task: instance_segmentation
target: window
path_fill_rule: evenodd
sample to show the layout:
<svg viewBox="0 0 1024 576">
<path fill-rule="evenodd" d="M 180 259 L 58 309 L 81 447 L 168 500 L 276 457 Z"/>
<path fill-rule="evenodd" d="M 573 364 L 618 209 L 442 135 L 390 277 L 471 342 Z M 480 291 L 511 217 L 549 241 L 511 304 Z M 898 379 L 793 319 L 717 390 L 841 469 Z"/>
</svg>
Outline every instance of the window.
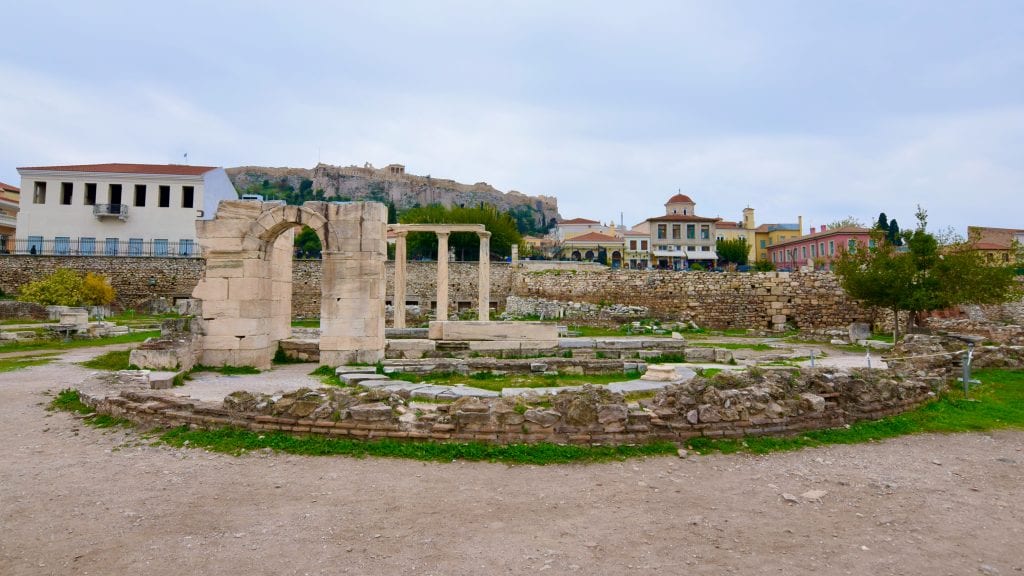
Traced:
<svg viewBox="0 0 1024 576">
<path fill-rule="evenodd" d="M 97 183 L 86 183 L 85 188 L 84 205 L 96 205 Z"/>
<path fill-rule="evenodd" d="M 657 227 L 657 239 L 665 239 L 667 236 L 667 228 L 665 224 L 659 224 Z"/>
<path fill-rule="evenodd" d="M 140 238 L 130 238 L 128 242 L 128 256 L 141 256 L 143 251 L 143 240 Z"/>
<path fill-rule="evenodd" d="M 701 228 L 701 239 L 704 240 L 709 240 L 710 238 L 710 226 L 708 225 L 702 225 Z"/>
<path fill-rule="evenodd" d="M 194 208 L 194 186 L 183 186 L 182 191 L 182 208 Z"/>
<path fill-rule="evenodd" d="M 760 242 L 760 247 L 761 249 L 765 249 L 766 247 L 766 241 L 762 239 Z"/>
<path fill-rule="evenodd" d="M 691 224 L 688 224 L 686 230 L 686 235 L 687 239 L 695 239 L 695 225 Z"/>
<path fill-rule="evenodd" d="M 803 246 L 802 249 L 802 258 L 805 259 L 808 257 L 808 253 L 807 246 Z"/>
<path fill-rule="evenodd" d="M 105 239 L 105 247 L 104 254 L 108 256 L 116 256 L 118 252 L 119 239 L 115 237 L 116 238 L 109 238 L 109 237 Z"/>
<path fill-rule="evenodd" d="M 869 246 L 870 248 L 874 248 L 876 247 L 876 243 L 874 239 L 870 239 L 869 242 Z"/>
<path fill-rule="evenodd" d="M 856 253 L 856 243 L 855 239 L 849 239 L 848 242 L 848 251 L 851 253 Z"/>
<path fill-rule="evenodd" d="M 95 254 L 95 247 L 96 243 L 95 238 L 91 237 L 84 237 L 79 239 L 79 253 L 83 255 L 91 255 Z"/>
<path fill-rule="evenodd" d="M 154 239 L 153 242 L 153 252 L 155 256 L 168 256 L 168 239 Z"/>
<path fill-rule="evenodd" d="M 28 236 L 28 254 L 38 254 L 42 253 L 43 237 L 41 236 Z"/>
<path fill-rule="evenodd" d="M 146 204 L 146 195 L 147 189 L 146 185 L 142 184 L 136 184 L 134 188 L 134 206 L 139 207 L 144 207 Z"/>
<path fill-rule="evenodd" d="M 119 206 L 122 202 L 122 184 L 109 184 L 108 189 L 108 194 L 109 202 L 112 206 L 112 210 L 114 210 L 114 206 Z M 116 208 L 117 212 L 120 212 L 120 208 Z"/>
<path fill-rule="evenodd" d="M 170 186 L 159 186 L 159 207 L 166 208 L 170 206 Z"/>
<path fill-rule="evenodd" d="M 61 182 L 61 205 L 69 205 L 72 203 L 73 187 L 73 183 L 69 182 Z"/>
<path fill-rule="evenodd" d="M 179 255 L 184 256 L 190 256 L 194 255 L 194 251 L 193 240 L 187 239 L 181 239 L 179 242 Z M 592 252 L 588 251 L 588 254 L 592 254 L 587 258 L 593 258 Z"/>
<path fill-rule="evenodd" d="M 672 238 L 675 239 L 680 239 L 681 237 L 681 233 L 680 226 L 678 225 L 673 225 L 672 228 Z"/>
<path fill-rule="evenodd" d="M 825 254 L 824 242 L 820 242 L 818 248 L 818 253 L 820 256 L 824 256 Z"/>
<path fill-rule="evenodd" d="M 641 240 L 641 250 L 646 251 L 648 248 L 648 241 L 646 240 Z"/>
<path fill-rule="evenodd" d="M 706 252 L 710 252 L 710 246 L 705 245 L 701 247 L 701 251 Z"/>
<path fill-rule="evenodd" d="M 630 240 L 630 249 L 631 251 L 635 251 L 636 249 L 636 240 Z"/>
<path fill-rule="evenodd" d="M 33 196 L 33 204 L 46 204 L 46 182 L 40 182 L 38 181 L 34 183 Z"/>
<path fill-rule="evenodd" d="M 835 250 L 834 241 L 830 240 L 829 243 L 829 255 L 831 256 L 835 254 Z"/>
<path fill-rule="evenodd" d="M 70 237 L 55 237 L 54 249 L 54 253 L 58 255 L 68 255 L 70 252 Z"/>
</svg>

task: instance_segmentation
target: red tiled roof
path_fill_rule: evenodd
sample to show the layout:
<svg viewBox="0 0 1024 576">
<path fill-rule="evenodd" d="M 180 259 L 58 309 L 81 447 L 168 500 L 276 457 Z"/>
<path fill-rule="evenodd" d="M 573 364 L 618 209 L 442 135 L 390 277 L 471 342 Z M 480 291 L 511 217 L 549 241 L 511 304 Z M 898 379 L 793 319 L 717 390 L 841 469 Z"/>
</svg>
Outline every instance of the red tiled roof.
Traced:
<svg viewBox="0 0 1024 576">
<path fill-rule="evenodd" d="M 52 166 L 19 167 L 18 170 L 38 170 L 95 173 L 144 174 L 165 175 L 198 176 L 218 167 L 166 164 L 168 165 L 151 164 L 106 163 L 100 164 Z"/>
<path fill-rule="evenodd" d="M 573 218 L 575 219 L 565 220 L 559 222 L 560 226 L 562 224 L 600 224 L 600 222 L 583 218 Z"/>
<path fill-rule="evenodd" d="M 716 222 L 720 221 L 720 218 L 707 218 L 694 215 L 672 214 L 649 218 L 648 221 L 654 222 L 655 221 L 667 221 L 690 222 Z"/>
<path fill-rule="evenodd" d="M 622 242 L 622 238 L 608 235 L 596 232 L 590 232 L 588 233 L 566 239 L 565 242 L 596 242 L 615 243 Z"/>
<path fill-rule="evenodd" d="M 723 229 L 738 229 L 742 227 L 740 223 L 736 222 L 726 221 L 721 221 L 716 224 L 716 228 Z"/>
<path fill-rule="evenodd" d="M 667 204 L 672 203 L 694 203 L 692 199 L 688 196 L 683 194 L 676 194 L 668 200 Z"/>
<path fill-rule="evenodd" d="M 20 194 L 20 189 L 17 187 L 1 182 L 0 183 L 0 190 L 14 192 L 19 192 Z"/>
<path fill-rule="evenodd" d="M 872 229 L 849 226 L 844 226 L 842 227 L 828 229 L 824 231 L 797 237 L 792 239 L 776 243 L 769 248 L 777 248 L 777 247 L 819 238 L 841 234 L 850 234 L 869 235 Z"/>
<path fill-rule="evenodd" d="M 987 242 L 978 242 L 973 245 L 974 249 L 985 250 L 1008 250 L 1010 246 L 997 243 Z"/>
</svg>

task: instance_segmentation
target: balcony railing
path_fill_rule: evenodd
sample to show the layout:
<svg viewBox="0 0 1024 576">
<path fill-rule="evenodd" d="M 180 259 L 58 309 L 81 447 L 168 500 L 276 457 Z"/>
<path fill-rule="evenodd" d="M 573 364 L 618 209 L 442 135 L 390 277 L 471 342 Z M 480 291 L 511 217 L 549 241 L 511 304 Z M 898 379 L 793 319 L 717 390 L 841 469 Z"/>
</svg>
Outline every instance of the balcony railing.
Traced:
<svg viewBox="0 0 1024 576">
<path fill-rule="evenodd" d="M 166 240 L 160 239 L 152 240 L 109 238 L 80 238 L 60 237 L 45 239 L 39 237 L 19 238 L 0 238 L 0 254 L 66 256 L 145 257 L 196 257 L 200 255 L 199 246 L 192 239 Z"/>
<path fill-rule="evenodd" d="M 93 210 L 94 215 L 98 218 L 109 217 L 116 217 L 122 220 L 126 220 L 128 217 L 128 204 L 95 204 Z"/>
</svg>

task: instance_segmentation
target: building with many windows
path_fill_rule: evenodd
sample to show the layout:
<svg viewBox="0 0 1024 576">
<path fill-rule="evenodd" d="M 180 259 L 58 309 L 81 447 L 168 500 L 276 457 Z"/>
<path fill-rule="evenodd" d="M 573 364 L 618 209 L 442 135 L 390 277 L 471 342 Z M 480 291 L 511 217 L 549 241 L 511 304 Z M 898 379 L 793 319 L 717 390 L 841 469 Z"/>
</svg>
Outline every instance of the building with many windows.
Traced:
<svg viewBox="0 0 1024 576">
<path fill-rule="evenodd" d="M 665 203 L 666 215 L 649 218 L 645 221 L 649 227 L 651 266 L 656 268 L 680 270 L 688 268 L 692 262 L 697 262 L 706 267 L 713 267 L 717 260 L 715 245 L 717 240 L 716 223 L 721 219 L 696 216 L 695 211 L 695 203 L 688 195 L 676 194 Z"/>
<path fill-rule="evenodd" d="M 18 169 L 25 194 L 18 213 L 16 251 L 20 253 L 43 254 L 132 256 L 196 256 L 196 219 L 212 219 L 220 201 L 237 199 L 237 194 L 223 168 L 200 166 L 111 163 L 107 164 L 24 167 Z"/>
<path fill-rule="evenodd" d="M 14 241 L 16 234 L 17 215 L 19 210 L 19 204 L 20 192 L 19 188 L 0 182 L 0 253 L 10 253 L 14 248 Z"/>
<path fill-rule="evenodd" d="M 875 241 L 871 237 L 871 229 L 848 226 L 830 229 L 823 225 L 819 231 L 812 226 L 808 235 L 776 243 L 767 247 L 769 259 L 780 270 L 797 270 L 803 267 L 817 269 L 830 270 L 832 262 L 842 251 L 853 251 L 865 246 L 873 248 Z"/>
<path fill-rule="evenodd" d="M 973 226 L 967 226 L 968 241 L 972 243 L 973 249 L 981 253 L 987 262 L 1000 265 L 1017 264 L 1023 264 L 1017 261 L 1018 251 L 1024 244 L 1024 229 L 1015 229 Z"/>
<path fill-rule="evenodd" d="M 608 233 L 608 226 L 598 221 L 582 218 L 574 218 L 566 220 L 557 223 L 555 230 L 555 236 L 558 242 L 564 241 L 574 237 L 595 232 L 603 234 Z"/>
</svg>

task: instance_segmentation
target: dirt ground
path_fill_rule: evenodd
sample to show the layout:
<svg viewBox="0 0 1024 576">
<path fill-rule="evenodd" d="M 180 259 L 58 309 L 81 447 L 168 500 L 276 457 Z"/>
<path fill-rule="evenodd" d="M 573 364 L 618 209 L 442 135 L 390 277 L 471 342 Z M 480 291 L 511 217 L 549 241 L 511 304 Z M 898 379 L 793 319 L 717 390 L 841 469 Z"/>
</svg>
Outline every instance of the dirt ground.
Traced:
<svg viewBox="0 0 1024 576">
<path fill-rule="evenodd" d="M 195 450 L 148 446 L 135 432 L 94 430 L 67 414 L 45 412 L 45 393 L 72 385 L 87 372 L 67 363 L 96 353 L 79 350 L 64 354 L 65 362 L 0 374 L 0 574 L 419 574 L 822 574 L 1019 574 L 1024 570 L 1024 432 L 907 437 L 875 444 L 842 446 L 767 456 L 713 456 L 667 457 L 594 465 L 522 466 L 458 462 L 438 464 L 402 460 L 301 457 L 263 453 L 234 457 Z"/>
</svg>

